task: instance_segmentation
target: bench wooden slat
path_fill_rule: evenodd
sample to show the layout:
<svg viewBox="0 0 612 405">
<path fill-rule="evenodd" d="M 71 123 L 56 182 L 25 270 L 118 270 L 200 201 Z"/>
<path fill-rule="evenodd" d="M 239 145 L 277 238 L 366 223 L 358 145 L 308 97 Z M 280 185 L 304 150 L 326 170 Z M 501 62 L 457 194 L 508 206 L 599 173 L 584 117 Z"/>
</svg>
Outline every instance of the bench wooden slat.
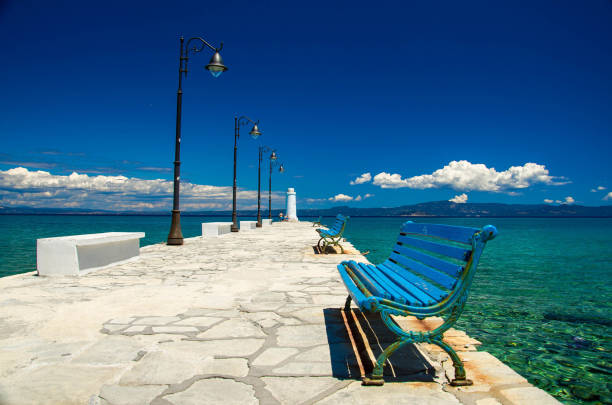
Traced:
<svg viewBox="0 0 612 405">
<path fill-rule="evenodd" d="M 343 264 L 339 264 L 337 267 L 345 285 L 347 288 L 354 302 L 359 303 L 363 303 L 367 301 L 367 298 L 355 284 L 355 283 L 351 277 L 347 272 Z"/>
<path fill-rule="evenodd" d="M 397 285 L 404 290 L 406 299 L 415 306 L 431 306 L 437 302 L 435 298 L 428 294 L 411 282 L 411 281 L 420 282 L 422 280 L 393 263 L 388 261 L 387 262 L 377 265 L 380 271 L 387 275 L 390 279 L 394 280 Z M 403 276 L 402 273 L 407 273 L 407 276 L 410 280 Z"/>
<path fill-rule="evenodd" d="M 394 261 L 404 267 L 406 267 L 413 272 L 418 273 L 420 277 L 425 277 L 430 280 L 431 280 L 447 289 L 452 289 L 456 283 L 456 279 L 444 273 L 412 259 L 394 252 L 391 252 L 389 259 Z"/>
<path fill-rule="evenodd" d="M 416 238 L 404 235 L 400 235 L 398 238 L 398 242 L 426 250 L 463 261 L 467 261 L 471 252 L 471 249 L 466 249 L 455 246 L 443 244 Z"/>
<path fill-rule="evenodd" d="M 371 294 L 380 297 L 390 299 L 391 295 L 377 282 L 377 280 L 361 270 L 355 262 L 348 262 L 348 265 L 354 273 L 367 288 Z"/>
<path fill-rule="evenodd" d="M 426 305 L 432 305 L 440 301 L 449 294 L 429 282 L 408 271 L 400 266 L 388 260 L 377 267 L 386 267 L 392 273 L 388 274 L 405 290 L 420 300 Z"/>
<path fill-rule="evenodd" d="M 476 228 L 446 225 L 436 224 L 426 224 L 410 222 L 406 222 L 401 228 L 401 232 L 432 236 L 450 240 L 467 244 L 471 244 L 473 235 L 481 230 Z"/>
<path fill-rule="evenodd" d="M 435 268 L 444 272 L 452 277 L 457 277 L 463 270 L 462 266 L 444 260 L 437 257 L 431 256 L 398 243 L 394 246 L 394 250 L 403 255 L 417 260 L 431 267 Z"/>
<path fill-rule="evenodd" d="M 424 292 L 429 295 L 437 302 L 439 301 L 448 295 L 448 292 L 444 289 L 439 287 L 434 283 L 421 275 L 409 270 L 398 264 L 393 262 L 393 260 L 391 257 L 384 263 L 389 267 L 392 263 L 394 265 L 393 269 L 406 279 L 410 279 L 411 283 L 415 285 Z"/>
<path fill-rule="evenodd" d="M 380 285 L 384 287 L 386 291 L 390 294 L 392 300 L 405 304 L 406 303 L 405 292 L 400 288 L 390 279 L 385 275 L 378 270 L 375 266 L 362 263 L 356 263 L 362 270 L 368 273 L 371 277 L 376 279 Z"/>
</svg>

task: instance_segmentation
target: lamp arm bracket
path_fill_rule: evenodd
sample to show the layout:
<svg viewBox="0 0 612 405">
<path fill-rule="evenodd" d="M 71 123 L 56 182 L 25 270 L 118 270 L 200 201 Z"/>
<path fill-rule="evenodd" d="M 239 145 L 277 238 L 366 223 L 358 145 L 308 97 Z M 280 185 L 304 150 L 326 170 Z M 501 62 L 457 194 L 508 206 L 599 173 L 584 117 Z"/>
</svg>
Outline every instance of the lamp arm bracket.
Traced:
<svg viewBox="0 0 612 405">
<path fill-rule="evenodd" d="M 237 121 L 239 126 L 242 125 L 246 125 L 247 122 L 250 122 L 256 125 L 260 124 L 259 123 L 259 120 L 255 121 L 246 116 L 240 116 Z"/>
<path fill-rule="evenodd" d="M 186 58 L 190 50 L 194 53 L 201 52 L 206 47 L 207 47 L 216 52 L 220 51 L 223 47 L 223 42 L 221 42 L 219 48 L 216 48 L 209 43 L 201 37 L 192 37 L 187 41 L 186 48 L 186 56 L 185 54 Z M 195 45 L 191 48 L 190 47 L 191 42 L 195 40 L 200 42 L 200 48 Z"/>
</svg>

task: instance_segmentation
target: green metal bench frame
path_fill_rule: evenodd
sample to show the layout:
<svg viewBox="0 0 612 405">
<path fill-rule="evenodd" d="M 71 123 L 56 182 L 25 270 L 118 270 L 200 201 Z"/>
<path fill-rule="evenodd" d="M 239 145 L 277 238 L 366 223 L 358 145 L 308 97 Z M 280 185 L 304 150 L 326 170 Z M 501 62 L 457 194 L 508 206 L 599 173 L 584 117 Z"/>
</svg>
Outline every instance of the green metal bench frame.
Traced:
<svg viewBox="0 0 612 405">
<path fill-rule="evenodd" d="M 319 216 L 318 220 L 313 222 L 313 227 L 316 226 L 322 226 L 321 220 L 322 222 L 322 216 Z"/>
<path fill-rule="evenodd" d="M 338 214 L 336 218 L 333 226 L 328 229 L 324 229 L 320 228 L 316 230 L 321 238 L 320 239 L 317 244 L 319 251 L 327 253 L 327 246 L 339 246 L 343 254 L 344 250 L 340 243 L 344 231 L 349 217 Z"/>
<path fill-rule="evenodd" d="M 347 260 L 337 266 L 349 294 L 345 304 L 345 310 L 350 310 L 351 301 L 355 302 L 361 310 L 380 314 L 382 321 L 397 336 L 397 340 L 386 348 L 378 358 L 372 374 L 363 379 L 363 385 L 384 385 L 383 368 L 389 356 L 399 348 L 410 343 L 428 343 L 438 345 L 451 357 L 455 371 L 455 377 L 450 384 L 454 386 L 473 385 L 471 380 L 467 379 L 463 363 L 453 348 L 443 341 L 443 333 L 452 327 L 463 311 L 479 260 L 487 241 L 492 240 L 498 233 L 494 226 L 488 225 L 482 229 L 432 224 L 419 224 L 408 221 L 402 226 L 397 244 L 388 260 L 376 266 Z M 444 322 L 434 330 L 424 332 L 404 331 L 390 316 L 415 316 L 419 319 L 437 316 L 444 318 Z"/>
</svg>

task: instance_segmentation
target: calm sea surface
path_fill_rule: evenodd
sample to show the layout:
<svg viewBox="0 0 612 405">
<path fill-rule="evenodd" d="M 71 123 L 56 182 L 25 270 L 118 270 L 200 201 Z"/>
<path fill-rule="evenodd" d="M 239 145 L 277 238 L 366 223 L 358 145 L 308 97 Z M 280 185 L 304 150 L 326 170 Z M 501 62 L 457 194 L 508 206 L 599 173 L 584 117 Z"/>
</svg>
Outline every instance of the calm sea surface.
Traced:
<svg viewBox="0 0 612 405">
<path fill-rule="evenodd" d="M 482 348 L 499 358 L 533 383 L 568 404 L 612 404 L 612 274 L 612 219 L 516 219 L 504 218 L 450 219 L 426 218 L 415 221 L 480 227 L 489 223 L 497 226 L 500 235 L 488 244 L 482 257 L 466 309 L 456 326 L 483 343 Z M 113 231 L 144 231 L 147 237 L 140 243 L 144 245 L 165 241 L 169 228 L 169 217 L 130 216 L 0 216 L 0 277 L 35 270 L 36 238 Z M 345 235 L 361 251 L 370 250 L 369 260 L 375 263 L 383 261 L 389 253 L 405 218 L 350 218 Z M 227 217 L 182 217 L 182 229 L 185 237 L 201 235 L 201 221 L 230 221 Z M 324 218 L 324 222 L 331 223 L 334 218 Z"/>
</svg>

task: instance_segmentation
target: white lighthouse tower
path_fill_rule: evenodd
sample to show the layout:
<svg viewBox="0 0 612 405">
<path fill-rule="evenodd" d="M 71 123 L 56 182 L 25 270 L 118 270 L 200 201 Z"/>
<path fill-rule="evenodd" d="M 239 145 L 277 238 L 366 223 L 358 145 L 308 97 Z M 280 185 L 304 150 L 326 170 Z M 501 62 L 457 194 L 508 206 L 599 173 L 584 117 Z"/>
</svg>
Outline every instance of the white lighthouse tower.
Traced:
<svg viewBox="0 0 612 405">
<path fill-rule="evenodd" d="M 297 216 L 296 203 L 296 194 L 294 188 L 288 188 L 287 195 L 287 203 L 286 216 L 287 220 L 294 222 L 300 221 L 299 220 Z"/>
</svg>

